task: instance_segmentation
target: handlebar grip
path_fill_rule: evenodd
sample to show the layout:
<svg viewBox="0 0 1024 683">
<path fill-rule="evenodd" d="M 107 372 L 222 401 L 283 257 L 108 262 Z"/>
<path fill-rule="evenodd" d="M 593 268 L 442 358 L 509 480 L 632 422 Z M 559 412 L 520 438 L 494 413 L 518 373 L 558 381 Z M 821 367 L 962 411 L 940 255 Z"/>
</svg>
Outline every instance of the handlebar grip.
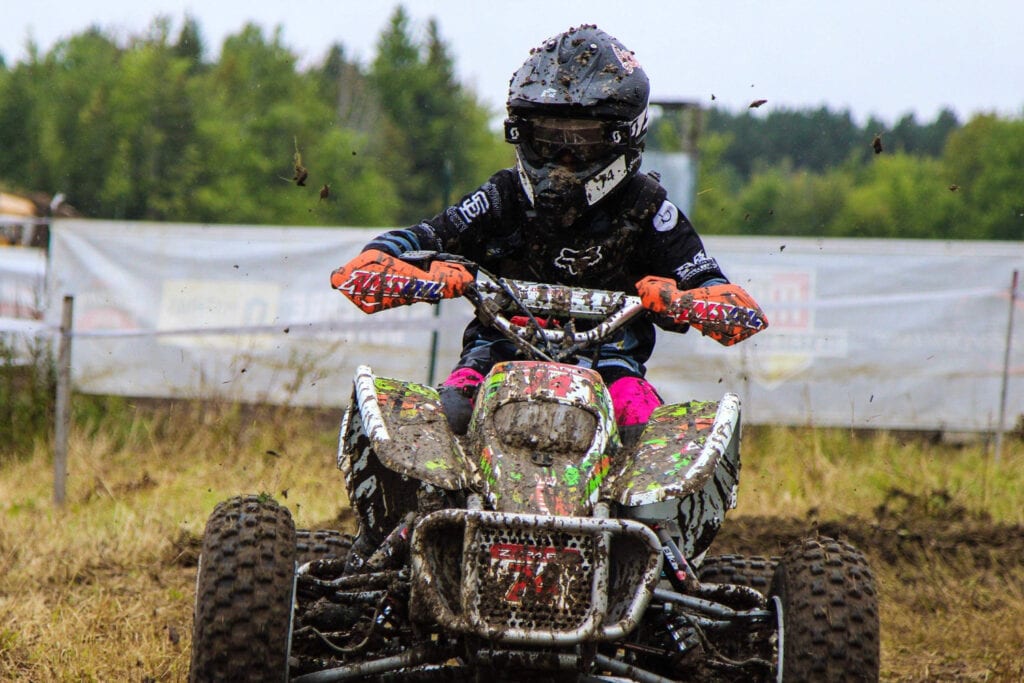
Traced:
<svg viewBox="0 0 1024 683">
<path fill-rule="evenodd" d="M 698 288 L 690 290 L 680 290 L 673 279 L 649 276 L 637 282 L 636 286 L 643 305 L 647 310 L 666 317 L 676 324 L 688 324 L 726 346 L 731 346 L 768 327 L 768 320 L 754 299 L 741 287 L 731 283 Z"/>
</svg>

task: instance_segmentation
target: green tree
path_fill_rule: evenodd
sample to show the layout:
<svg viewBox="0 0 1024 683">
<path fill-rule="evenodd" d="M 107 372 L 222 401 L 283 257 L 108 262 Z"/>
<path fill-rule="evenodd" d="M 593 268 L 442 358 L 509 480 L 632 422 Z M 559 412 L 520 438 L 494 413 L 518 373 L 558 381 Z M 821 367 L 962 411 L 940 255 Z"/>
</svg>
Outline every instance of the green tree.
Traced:
<svg viewBox="0 0 1024 683">
<path fill-rule="evenodd" d="M 395 214 L 384 203 L 394 196 L 390 181 L 366 158 L 375 143 L 368 136 L 340 127 L 336 105 L 324 97 L 324 69 L 297 74 L 295 55 L 281 43 L 279 29 L 269 42 L 257 26 L 248 24 L 239 34 L 226 38 L 219 62 L 195 79 L 193 97 L 197 107 L 198 143 L 192 185 L 196 188 L 188 211 L 196 220 L 291 224 L 358 224 L 390 222 Z"/>
<path fill-rule="evenodd" d="M 922 125 L 918 124 L 914 115 L 909 114 L 900 119 L 890 133 L 886 135 L 887 140 L 886 147 L 894 151 L 900 151 L 937 158 L 941 156 L 947 137 L 961 125 L 955 114 L 950 109 L 943 109 L 933 123 Z"/>
<path fill-rule="evenodd" d="M 711 234 L 735 234 L 740 232 L 743 215 L 735 199 L 738 192 L 742 185 L 742 178 L 733 166 L 722 161 L 724 153 L 732 143 L 732 134 L 711 132 L 704 135 L 698 142 L 699 162 L 695 205 L 692 218 L 700 232 Z"/>
<path fill-rule="evenodd" d="M 117 85 L 120 48 L 98 29 L 93 28 L 56 45 L 40 63 L 29 64 L 28 70 L 32 81 L 30 124 L 36 128 L 32 153 L 39 157 L 38 173 L 25 179 L 32 187 L 65 192 L 70 202 L 91 215 L 106 215 L 100 197 L 112 164 L 111 150 L 117 149 L 118 130 L 109 113 L 110 96 Z"/>
<path fill-rule="evenodd" d="M 860 182 L 850 189 L 845 206 L 829 227 L 828 234 L 838 236 L 889 237 L 900 238 L 944 238 L 961 239 L 973 236 L 965 233 L 967 226 L 954 219 L 958 212 L 957 202 L 945 182 L 941 163 L 935 159 L 896 153 L 878 157 L 871 167 L 863 172 Z"/>
<path fill-rule="evenodd" d="M 784 108 L 772 110 L 765 114 L 748 110 L 736 115 L 720 109 L 711 109 L 706 117 L 708 130 L 712 132 L 729 132 L 733 137 L 733 142 L 723 155 L 723 162 L 731 165 L 746 179 L 759 170 L 789 162 L 794 169 L 822 173 L 851 159 L 865 165 L 870 162 L 874 140 L 877 135 L 884 151 L 897 151 L 934 157 L 940 156 L 946 137 L 960 126 L 955 114 L 947 109 L 942 111 L 932 123 L 921 125 L 912 114 L 905 116 L 892 128 L 873 116 L 862 128 L 856 125 L 848 111 L 834 112 L 824 107 L 813 109 L 789 110 Z"/>
<path fill-rule="evenodd" d="M 191 105 L 187 92 L 188 75 L 194 63 L 190 57 L 179 57 L 168 39 L 169 21 L 159 18 L 153 25 L 150 35 L 122 53 L 117 66 L 117 78 L 109 96 L 107 117 L 114 126 L 113 147 L 108 153 L 109 166 L 98 196 L 102 213 L 118 218 L 145 219 L 166 219 L 173 204 L 172 198 L 182 190 L 176 184 L 188 176 L 182 167 L 194 129 Z"/>
<path fill-rule="evenodd" d="M 205 44 L 199 24 L 192 16 L 187 15 L 174 46 L 174 55 L 186 59 L 190 66 L 190 71 L 194 72 L 202 68 L 205 49 Z"/>
<path fill-rule="evenodd" d="M 66 192 L 70 202 L 89 215 L 129 218 L 156 218 L 151 208 L 173 184 L 167 182 L 180 156 L 179 151 L 191 133 L 189 107 L 185 95 L 185 60 L 174 56 L 167 41 L 167 20 L 157 19 L 147 35 L 122 48 L 95 28 L 56 45 L 43 59 L 32 50 L 29 61 L 11 74 L 0 108 L 0 118 L 11 122 L 2 127 L 6 153 L 0 163 L 0 176 L 11 178 L 26 189 Z"/>
<path fill-rule="evenodd" d="M 964 219 L 971 222 L 975 238 L 1024 240 L 1024 196 L 1021 179 L 1024 174 L 1024 119 L 1003 120 L 993 115 L 978 115 L 949 137 L 943 156 L 944 179 L 956 188 L 955 196 L 963 203 Z"/>
<path fill-rule="evenodd" d="M 853 122 L 849 111 L 834 113 L 823 107 L 813 110 L 776 109 L 764 115 L 748 110 L 736 116 L 718 108 L 708 111 L 707 129 L 712 132 L 730 132 L 734 141 L 722 156 L 723 162 L 732 165 L 743 177 L 748 178 L 758 170 L 782 163 L 790 163 L 794 169 L 806 169 L 819 172 L 844 162 L 865 135 Z"/>
<path fill-rule="evenodd" d="M 380 160 L 386 174 L 395 180 L 401 198 L 400 221 L 411 222 L 435 213 L 442 207 L 448 184 L 457 195 L 479 183 L 498 167 L 494 160 L 508 161 L 511 156 L 501 145 L 496 134 L 487 131 L 488 112 L 455 80 L 453 60 L 434 20 L 428 22 L 426 41 L 418 42 L 412 39 L 409 16 L 399 5 L 378 42 L 377 53 L 368 74 L 386 117 L 383 131 L 391 153 L 382 152 Z"/>
<path fill-rule="evenodd" d="M 3 152 L 0 156 L 0 179 L 27 188 L 41 173 L 41 163 L 35 151 L 38 147 L 38 129 L 33 116 L 33 78 L 28 66 L 20 65 L 11 70 L 0 68 L 0 148 Z"/>
</svg>

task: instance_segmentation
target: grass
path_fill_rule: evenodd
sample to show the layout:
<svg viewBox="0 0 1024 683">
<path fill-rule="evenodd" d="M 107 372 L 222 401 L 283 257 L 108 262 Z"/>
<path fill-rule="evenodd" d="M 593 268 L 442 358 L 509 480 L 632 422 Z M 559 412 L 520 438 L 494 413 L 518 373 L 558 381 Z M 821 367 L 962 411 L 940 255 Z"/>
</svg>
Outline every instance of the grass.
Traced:
<svg viewBox="0 0 1024 683">
<path fill-rule="evenodd" d="M 160 406 L 110 398 L 99 402 L 81 401 L 71 433 L 67 503 L 62 510 L 52 506 L 52 460 L 42 441 L 0 463 L 0 681 L 181 681 L 187 677 L 197 541 L 215 503 L 239 493 L 266 492 L 290 507 L 300 528 L 319 525 L 346 514 L 343 480 L 334 465 L 340 411 L 312 412 L 181 403 Z M 893 506 L 892 490 L 905 492 L 905 507 L 943 522 L 951 509 L 965 511 L 973 523 L 1019 529 L 1024 521 L 1018 491 L 1024 490 L 1024 444 L 1009 440 L 1000 468 L 994 467 L 984 445 L 960 448 L 890 434 L 858 435 L 843 431 L 766 428 L 747 430 L 739 508 L 722 530 L 759 516 L 804 519 L 858 518 L 870 527 L 880 507 Z M 943 551 L 921 543 L 904 559 L 877 561 L 878 548 L 864 547 L 875 566 L 882 600 L 884 678 L 895 681 L 958 680 L 1010 681 L 1024 679 L 1019 646 L 1024 640 L 1024 576 L 993 554 L 987 569 L 976 552 Z"/>
<path fill-rule="evenodd" d="M 290 506 L 300 526 L 332 519 L 345 504 L 342 479 L 333 464 L 336 436 L 320 416 L 306 413 L 288 416 L 278 411 L 247 412 L 238 408 L 180 404 L 153 410 L 125 405 L 109 419 L 76 424 L 71 436 L 66 506 L 58 511 L 52 504 L 52 460 L 43 445 L 0 468 L 0 680 L 39 681 L 185 680 L 187 673 L 196 554 L 190 539 L 200 538 L 206 518 L 217 501 L 244 492 L 267 492 Z"/>
<path fill-rule="evenodd" d="M 30 449 L 38 434 L 44 433 L 53 423 L 53 400 L 56 384 L 56 369 L 51 360 L 51 351 L 47 343 L 33 341 L 20 344 L 22 353 L 16 352 L 15 344 L 20 342 L 0 333 L 0 446 L 0 464 L 13 452 L 23 452 Z M 25 361 L 19 364 L 15 359 Z"/>
<path fill-rule="evenodd" d="M 990 445 L 983 441 L 965 446 L 942 444 L 921 435 L 881 432 L 864 434 L 845 430 L 764 428 L 747 430 L 743 440 L 743 465 L 738 513 L 785 516 L 812 511 L 825 518 L 859 514 L 870 518 L 872 509 L 884 502 L 888 493 L 895 490 L 927 498 L 939 492 L 956 503 L 989 517 L 993 520 L 1024 525 L 1024 508 L 1020 491 L 1024 491 L 1024 448 L 1019 440 L 1007 440 L 999 467 L 994 464 Z"/>
<path fill-rule="evenodd" d="M 848 431 L 770 428 L 750 431 L 744 441 L 744 459 L 737 516 L 726 522 L 724 532 L 748 516 L 804 520 L 805 529 L 822 520 L 848 520 L 840 526 L 869 557 L 879 587 L 882 630 L 882 671 L 884 681 L 1024 681 L 1024 539 L 1024 443 L 1009 439 L 998 467 L 994 464 L 990 445 L 983 442 L 965 446 L 946 445 L 918 436 L 883 432 L 865 435 Z"/>
</svg>

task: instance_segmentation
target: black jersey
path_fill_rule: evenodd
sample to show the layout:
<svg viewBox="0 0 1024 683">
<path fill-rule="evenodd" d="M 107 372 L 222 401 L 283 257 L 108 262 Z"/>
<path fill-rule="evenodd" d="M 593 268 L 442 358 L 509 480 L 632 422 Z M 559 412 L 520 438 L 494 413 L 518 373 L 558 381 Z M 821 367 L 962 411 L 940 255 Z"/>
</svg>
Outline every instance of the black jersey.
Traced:
<svg viewBox="0 0 1024 683">
<path fill-rule="evenodd" d="M 517 279 L 622 291 L 635 294 L 635 283 L 646 275 L 673 277 L 682 290 L 727 281 L 715 260 L 706 253 L 703 243 L 686 216 L 667 197 L 666 191 L 649 175 L 636 175 L 624 188 L 595 207 L 569 228 L 552 228 L 537 219 L 523 191 L 515 169 L 503 169 L 492 176 L 487 182 L 431 219 L 409 228 L 390 231 L 377 237 L 366 246 L 396 255 L 413 250 L 431 250 L 461 254 L 499 276 Z M 651 321 L 640 317 L 602 347 L 597 367 L 607 383 L 626 375 L 644 376 L 644 364 L 653 350 L 655 334 Z M 466 331 L 461 363 L 485 374 L 493 363 L 515 357 L 515 347 L 498 333 L 473 320 Z"/>
</svg>

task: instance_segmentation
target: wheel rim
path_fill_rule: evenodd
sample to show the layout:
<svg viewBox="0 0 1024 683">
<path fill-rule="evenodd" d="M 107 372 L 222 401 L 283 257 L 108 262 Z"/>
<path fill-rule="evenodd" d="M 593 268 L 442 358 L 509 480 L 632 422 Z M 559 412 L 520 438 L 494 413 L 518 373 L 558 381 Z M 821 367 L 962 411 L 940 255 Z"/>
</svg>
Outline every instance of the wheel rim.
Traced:
<svg viewBox="0 0 1024 683">
<path fill-rule="evenodd" d="M 290 610 L 291 618 L 289 622 L 286 644 L 287 651 L 286 652 L 284 674 L 283 682 L 286 683 L 290 680 L 290 661 L 295 621 L 296 607 L 297 585 L 298 572 L 293 570 L 293 576 L 292 589 L 290 599 Z"/>
<path fill-rule="evenodd" d="M 781 601 L 778 596 L 772 596 L 771 600 L 774 612 L 776 616 L 777 644 L 776 683 L 783 683 L 784 677 L 784 650 L 785 638 L 784 615 L 784 609 Z"/>
</svg>

